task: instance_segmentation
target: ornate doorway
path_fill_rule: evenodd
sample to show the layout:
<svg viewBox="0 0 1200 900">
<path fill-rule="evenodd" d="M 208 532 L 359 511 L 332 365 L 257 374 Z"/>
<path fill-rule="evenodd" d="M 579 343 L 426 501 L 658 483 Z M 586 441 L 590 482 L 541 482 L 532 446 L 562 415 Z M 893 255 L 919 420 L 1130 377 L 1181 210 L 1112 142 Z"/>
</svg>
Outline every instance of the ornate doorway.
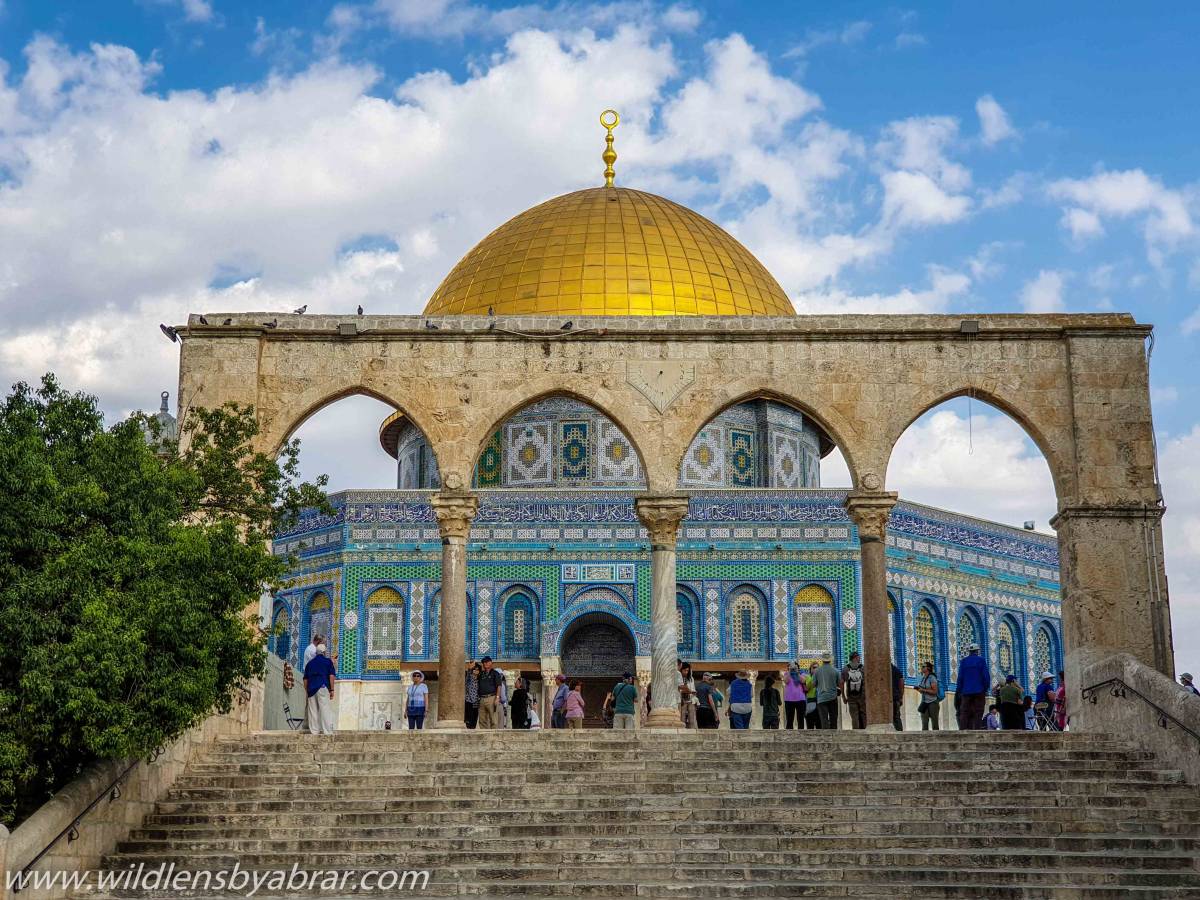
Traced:
<svg viewBox="0 0 1200 900">
<path fill-rule="evenodd" d="M 577 679 L 583 682 L 582 690 L 585 702 L 585 727 L 603 727 L 602 705 L 606 695 L 618 682 L 625 671 L 634 672 L 636 647 L 634 639 L 627 626 L 616 617 L 605 613 L 589 613 L 572 622 L 563 634 L 561 645 L 561 668 L 571 684 Z"/>
</svg>

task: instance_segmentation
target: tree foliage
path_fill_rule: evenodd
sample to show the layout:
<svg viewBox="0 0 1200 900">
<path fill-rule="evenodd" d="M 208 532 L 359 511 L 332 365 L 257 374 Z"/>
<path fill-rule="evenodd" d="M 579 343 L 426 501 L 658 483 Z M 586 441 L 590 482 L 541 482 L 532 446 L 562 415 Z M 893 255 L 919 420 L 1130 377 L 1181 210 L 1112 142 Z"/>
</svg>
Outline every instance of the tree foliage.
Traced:
<svg viewBox="0 0 1200 900">
<path fill-rule="evenodd" d="M 64 391 L 49 374 L 38 389 L 18 383 L 0 408 L 0 821 L 20 820 L 92 760 L 147 754 L 216 711 L 228 712 L 236 692 L 264 671 L 263 641 L 254 612 L 262 591 L 282 575 L 288 562 L 270 554 L 268 540 L 275 531 L 288 526 L 305 506 L 327 507 L 323 476 L 316 484 L 298 483 L 298 443 L 290 442 L 277 457 L 254 450 L 257 424 L 252 409 L 231 404 L 218 410 L 192 410 L 181 425 L 184 449 L 158 435 L 156 421 L 138 415 L 107 429 L 93 397 Z M 147 430 L 159 438 L 147 443 Z"/>
</svg>

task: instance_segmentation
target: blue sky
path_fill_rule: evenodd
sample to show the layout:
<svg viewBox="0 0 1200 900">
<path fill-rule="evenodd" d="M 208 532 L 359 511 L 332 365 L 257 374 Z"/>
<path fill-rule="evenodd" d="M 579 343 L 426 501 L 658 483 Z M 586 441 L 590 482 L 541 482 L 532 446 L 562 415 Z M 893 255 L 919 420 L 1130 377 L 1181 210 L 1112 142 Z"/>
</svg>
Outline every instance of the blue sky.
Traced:
<svg viewBox="0 0 1200 900">
<path fill-rule="evenodd" d="M 768 265 L 801 311 L 1126 311 L 1157 326 L 1153 384 L 1162 451 L 1172 598 L 1182 642 L 1200 647 L 1200 490 L 1190 468 L 1200 451 L 1200 367 L 1200 46 L 1200 6 L 1102 3 L 981 5 L 650 3 L 475 4 L 464 0 L 346 0 L 340 3 L 145 0 L 105 3 L 0 1 L 0 375 L 6 383 L 55 368 L 69 384 L 94 391 L 115 415 L 150 403 L 174 381 L 177 350 L 159 337 L 156 325 L 201 309 L 311 309 L 416 312 L 456 259 L 496 224 L 545 198 L 599 181 L 602 135 L 595 118 L 606 105 L 620 107 L 618 182 L 669 195 L 725 225 Z M 1012 422 L 959 402 L 918 421 L 888 478 L 907 496 L 1009 521 L 1047 521 L 1054 507 L 1043 462 Z M 307 464 L 351 485 L 365 473 L 386 486 L 388 469 L 371 445 L 377 414 L 368 401 L 350 401 L 305 425 Z M 344 436 L 352 425 L 365 437 L 348 452 Z"/>
</svg>

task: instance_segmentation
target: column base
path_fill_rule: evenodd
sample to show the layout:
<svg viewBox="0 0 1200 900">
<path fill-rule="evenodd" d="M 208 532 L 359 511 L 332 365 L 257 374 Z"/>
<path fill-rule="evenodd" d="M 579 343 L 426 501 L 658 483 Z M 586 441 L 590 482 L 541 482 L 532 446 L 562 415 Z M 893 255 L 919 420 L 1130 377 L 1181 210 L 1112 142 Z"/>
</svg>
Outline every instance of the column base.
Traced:
<svg viewBox="0 0 1200 900">
<path fill-rule="evenodd" d="M 464 720 L 439 720 L 429 727 L 434 730 L 468 730 Z"/>
<path fill-rule="evenodd" d="M 889 722 L 885 724 L 868 724 L 865 729 L 866 732 L 878 734 L 883 733 L 899 733 L 896 732 L 893 724 Z"/>
<path fill-rule="evenodd" d="M 652 728 L 682 728 L 683 724 L 682 720 L 677 709 L 671 708 L 656 708 L 651 710 L 647 718 L 645 727 Z"/>
</svg>

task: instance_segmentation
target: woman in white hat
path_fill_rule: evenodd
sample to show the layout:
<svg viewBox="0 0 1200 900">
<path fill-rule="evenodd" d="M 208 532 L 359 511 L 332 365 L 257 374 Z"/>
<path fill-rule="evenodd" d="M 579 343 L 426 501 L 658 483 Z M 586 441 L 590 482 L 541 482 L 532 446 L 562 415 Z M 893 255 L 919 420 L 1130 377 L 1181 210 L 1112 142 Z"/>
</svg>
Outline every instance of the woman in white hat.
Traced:
<svg viewBox="0 0 1200 900">
<path fill-rule="evenodd" d="M 428 686 L 425 684 L 423 674 L 419 669 L 412 673 L 412 683 L 407 691 L 406 712 L 409 730 L 422 730 L 428 703 Z"/>
</svg>

